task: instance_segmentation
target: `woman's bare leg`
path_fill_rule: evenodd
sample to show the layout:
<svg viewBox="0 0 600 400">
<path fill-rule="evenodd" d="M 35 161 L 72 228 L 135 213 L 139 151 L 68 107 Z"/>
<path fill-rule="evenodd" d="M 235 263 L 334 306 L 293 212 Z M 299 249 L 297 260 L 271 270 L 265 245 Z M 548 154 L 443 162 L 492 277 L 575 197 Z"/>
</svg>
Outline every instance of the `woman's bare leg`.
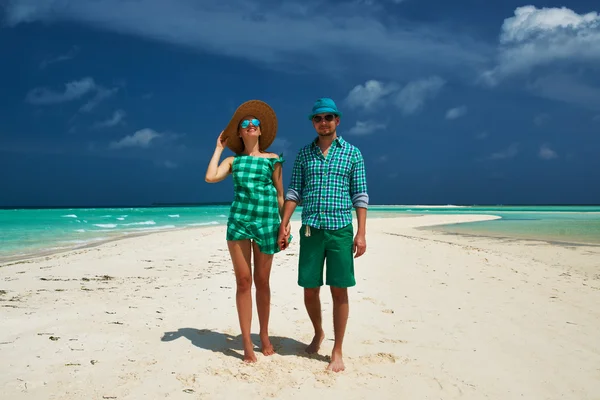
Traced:
<svg viewBox="0 0 600 400">
<path fill-rule="evenodd" d="M 262 346 L 262 353 L 266 356 L 274 354 L 274 350 L 269 338 L 268 332 L 268 328 L 270 313 L 270 301 L 271 297 L 270 288 L 270 275 L 273 259 L 273 255 L 261 253 L 257 243 L 253 243 L 254 259 L 254 281 L 256 289 L 256 301 L 260 327 L 260 338 Z"/>
<path fill-rule="evenodd" d="M 238 241 L 228 241 L 228 246 L 233 264 L 236 280 L 236 303 L 242 336 L 244 351 L 244 362 L 255 362 L 257 361 L 250 335 L 251 330 L 252 312 L 252 298 L 251 294 L 252 282 L 251 257 L 252 248 L 250 240 L 242 240 Z"/>
</svg>

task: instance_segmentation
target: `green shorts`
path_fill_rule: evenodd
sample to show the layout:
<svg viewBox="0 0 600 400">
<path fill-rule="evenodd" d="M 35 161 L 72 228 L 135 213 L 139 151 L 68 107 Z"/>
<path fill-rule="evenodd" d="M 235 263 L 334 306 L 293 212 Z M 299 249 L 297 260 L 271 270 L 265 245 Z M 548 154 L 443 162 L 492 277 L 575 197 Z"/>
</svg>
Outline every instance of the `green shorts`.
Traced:
<svg viewBox="0 0 600 400">
<path fill-rule="evenodd" d="M 310 227 L 310 236 L 305 235 L 307 226 L 303 225 L 300 230 L 300 247 L 298 277 L 298 284 L 305 288 L 315 288 L 323 285 L 323 275 L 324 265 L 326 260 L 326 285 L 343 288 L 355 286 L 353 246 L 353 226 L 350 224 L 338 230 L 326 230 Z"/>
</svg>

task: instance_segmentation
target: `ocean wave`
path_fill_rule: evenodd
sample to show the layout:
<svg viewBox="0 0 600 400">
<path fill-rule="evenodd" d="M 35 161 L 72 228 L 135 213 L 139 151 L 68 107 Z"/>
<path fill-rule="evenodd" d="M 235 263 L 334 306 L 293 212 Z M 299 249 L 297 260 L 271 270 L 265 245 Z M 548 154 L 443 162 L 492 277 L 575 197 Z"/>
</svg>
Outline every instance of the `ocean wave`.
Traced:
<svg viewBox="0 0 600 400">
<path fill-rule="evenodd" d="M 178 218 L 181 216 L 178 214 L 174 214 L 172 215 L 168 215 L 169 217 L 174 218 Z"/>
<path fill-rule="evenodd" d="M 149 231 L 167 229 L 172 229 L 177 227 L 174 225 L 165 225 L 163 226 L 148 227 L 140 228 L 134 228 L 128 230 L 130 231 Z"/>
<path fill-rule="evenodd" d="M 213 225 L 217 225 L 220 223 L 217 221 L 212 221 L 208 222 L 202 223 L 197 223 L 187 224 L 187 226 L 202 226 Z"/>
<path fill-rule="evenodd" d="M 73 214 L 66 214 L 68 215 L 63 215 L 60 217 L 69 218 L 78 218 L 77 215 Z"/>
<path fill-rule="evenodd" d="M 219 217 L 227 217 L 227 215 L 221 214 L 220 213 Z"/>
<path fill-rule="evenodd" d="M 117 224 L 94 224 L 94 226 L 101 228 L 116 228 L 117 226 Z"/>
<path fill-rule="evenodd" d="M 122 226 L 128 226 L 145 225 L 155 225 L 156 223 L 156 222 L 152 220 L 148 220 L 150 221 L 138 222 L 132 223 L 122 224 Z"/>
<path fill-rule="evenodd" d="M 74 231 L 77 232 L 81 233 L 86 232 L 85 229 L 78 229 Z"/>
<path fill-rule="evenodd" d="M 116 219 L 120 221 L 122 221 L 126 218 L 122 217 L 117 217 Z"/>
</svg>

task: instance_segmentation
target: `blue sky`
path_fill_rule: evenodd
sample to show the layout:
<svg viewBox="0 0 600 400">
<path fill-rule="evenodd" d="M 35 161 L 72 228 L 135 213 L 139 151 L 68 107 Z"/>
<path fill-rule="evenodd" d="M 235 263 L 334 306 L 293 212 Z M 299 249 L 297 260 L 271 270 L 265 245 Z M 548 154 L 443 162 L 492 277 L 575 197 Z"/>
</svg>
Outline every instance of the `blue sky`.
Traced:
<svg viewBox="0 0 600 400">
<path fill-rule="evenodd" d="M 0 3 L 0 169 L 1 173 L 0 206 L 23 205 L 141 205 L 154 203 L 231 201 L 233 193 L 231 179 L 217 184 L 205 184 L 203 177 L 217 137 L 238 105 L 248 99 L 261 99 L 271 104 L 279 117 L 279 134 L 271 150 L 285 153 L 284 184 L 287 188 L 296 151 L 316 136 L 307 115 L 315 98 L 332 97 L 345 114 L 337 133 L 360 148 L 366 161 L 371 204 L 600 204 L 600 7 L 593 1 L 523 3 L 515 1 L 441 0 L 272 1 L 236 0 L 227 2 L 182 0 L 7 0 Z"/>
</svg>

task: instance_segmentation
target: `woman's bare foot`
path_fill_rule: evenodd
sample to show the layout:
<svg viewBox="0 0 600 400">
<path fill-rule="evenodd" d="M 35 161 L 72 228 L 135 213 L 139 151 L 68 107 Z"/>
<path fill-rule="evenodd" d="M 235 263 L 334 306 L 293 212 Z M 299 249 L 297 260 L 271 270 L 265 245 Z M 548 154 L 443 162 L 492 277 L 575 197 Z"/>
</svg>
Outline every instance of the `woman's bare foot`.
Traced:
<svg viewBox="0 0 600 400">
<path fill-rule="evenodd" d="M 263 337 L 261 336 L 262 351 L 263 355 L 268 356 L 275 354 L 274 348 L 273 347 L 268 336 L 269 335 L 267 335 Z"/>
<path fill-rule="evenodd" d="M 307 346 L 306 351 L 306 352 L 310 354 L 314 354 L 317 353 L 320 348 L 320 346 L 325 336 L 323 331 L 321 330 L 320 334 L 315 334 L 311 343 Z"/>
<path fill-rule="evenodd" d="M 253 363 L 257 362 L 257 359 L 254 350 L 254 346 L 252 342 L 244 344 L 244 356 L 243 361 L 246 363 Z"/>
<path fill-rule="evenodd" d="M 345 366 L 343 360 L 341 351 L 334 351 L 331 357 L 331 361 L 327 368 L 328 371 L 336 372 L 340 372 L 345 370 Z"/>
</svg>

